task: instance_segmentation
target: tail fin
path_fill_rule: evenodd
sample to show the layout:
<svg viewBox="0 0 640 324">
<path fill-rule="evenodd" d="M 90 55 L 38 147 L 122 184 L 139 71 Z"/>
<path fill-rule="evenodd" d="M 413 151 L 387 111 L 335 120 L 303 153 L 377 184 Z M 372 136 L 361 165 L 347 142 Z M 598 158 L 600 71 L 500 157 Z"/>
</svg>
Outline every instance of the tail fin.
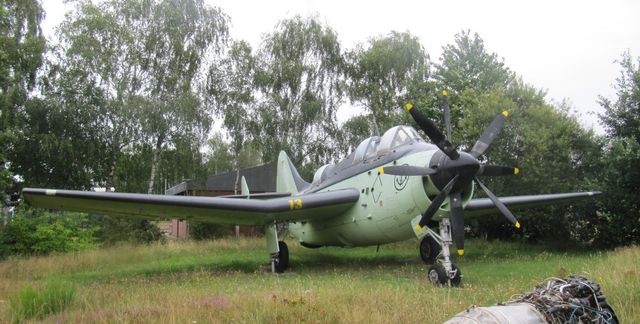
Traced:
<svg viewBox="0 0 640 324">
<path fill-rule="evenodd" d="M 242 176 L 241 179 L 241 195 L 243 195 L 247 196 L 248 199 L 250 195 L 250 193 L 246 180 L 244 176 Z"/>
<path fill-rule="evenodd" d="M 289 192 L 295 194 L 303 190 L 309 186 L 309 183 L 308 183 L 302 179 L 291 161 L 285 152 L 281 151 L 279 155 L 277 167 L 277 179 L 276 188 L 277 192 Z"/>
</svg>

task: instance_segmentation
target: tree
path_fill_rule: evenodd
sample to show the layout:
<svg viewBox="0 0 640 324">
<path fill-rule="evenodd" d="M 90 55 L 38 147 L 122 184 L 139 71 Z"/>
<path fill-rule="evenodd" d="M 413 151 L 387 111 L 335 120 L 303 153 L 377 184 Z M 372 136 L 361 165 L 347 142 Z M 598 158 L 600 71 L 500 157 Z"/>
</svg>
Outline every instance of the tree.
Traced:
<svg viewBox="0 0 640 324">
<path fill-rule="evenodd" d="M 496 53 L 488 53 L 484 46 L 484 42 L 476 32 L 471 38 L 471 32 L 468 30 L 455 35 L 455 44 L 450 44 L 443 47 L 443 53 L 440 59 L 441 63 L 436 66 L 436 78 L 443 87 L 453 90 L 458 93 L 468 89 L 474 89 L 482 92 L 490 90 L 495 87 L 506 87 L 514 77 L 513 73 L 507 68 L 502 60 L 499 60 Z"/>
<path fill-rule="evenodd" d="M 60 27 L 61 49 L 61 71 L 68 74 L 70 70 L 81 69 L 85 73 L 78 73 L 78 79 L 95 84 L 104 93 L 106 103 L 101 114 L 106 121 L 104 130 L 111 156 L 110 176 L 107 182 L 108 187 L 116 183 L 117 163 L 125 147 L 140 147 L 139 143 L 152 146 L 152 157 L 147 192 L 153 189 L 162 150 L 173 147 L 177 141 L 202 141 L 210 126 L 210 118 L 197 90 L 202 80 L 201 75 L 204 58 L 217 53 L 225 44 L 227 37 L 227 17 L 219 9 L 206 6 L 201 0 L 183 1 L 168 0 L 139 2 L 128 1 L 108 1 L 97 4 L 82 2 Z"/>
<path fill-rule="evenodd" d="M 370 39 L 369 46 L 366 50 L 360 45 L 348 54 L 349 66 L 348 92 L 351 100 L 361 105 L 369 114 L 371 121 L 371 130 L 362 139 L 372 134 L 382 135 L 382 132 L 398 123 L 407 114 L 402 114 L 398 108 L 403 106 L 404 102 L 410 99 L 420 107 L 431 108 L 434 100 L 424 101 L 419 99 L 426 97 L 432 98 L 433 89 L 432 84 L 428 80 L 430 76 L 430 67 L 429 57 L 417 38 L 408 33 L 391 32 L 388 36 Z"/>
<path fill-rule="evenodd" d="M 42 59 L 46 44 L 40 26 L 44 13 L 39 1 L 35 0 L 14 1 L 10 0 L 0 1 L 0 206 L 5 203 L 5 192 L 12 183 L 10 167 L 12 162 L 9 157 L 9 151 L 20 127 L 16 122 L 16 116 L 23 108 L 29 96 L 29 91 L 33 89 L 36 83 L 36 75 L 42 64 Z"/>
<path fill-rule="evenodd" d="M 257 122 L 251 131 L 263 148 L 263 163 L 275 160 L 280 149 L 287 151 L 297 165 L 307 163 L 316 165 L 324 163 L 333 157 L 335 149 L 335 139 L 338 131 L 335 116 L 342 94 L 342 80 L 344 73 L 344 63 L 336 33 L 329 27 L 321 24 L 317 19 L 294 17 L 280 22 L 271 34 L 266 35 L 258 52 L 256 66 L 256 85 L 262 96 L 257 105 L 257 110 L 252 117 Z"/>
<path fill-rule="evenodd" d="M 606 110 L 600 117 L 609 137 L 631 138 L 640 144 L 640 58 L 636 58 L 636 64 L 628 51 L 623 54 L 619 63 L 622 70 L 620 76 L 617 78 L 615 88 L 617 97 L 615 102 L 602 96 L 599 97 L 599 103 Z"/>
<path fill-rule="evenodd" d="M 604 151 L 599 175 L 603 188 L 603 198 L 598 215 L 591 220 L 590 227 L 594 244 L 606 247 L 612 247 L 640 243 L 640 90 L 640 58 L 633 59 L 631 55 L 627 50 L 619 61 L 621 72 L 614 86 L 616 93 L 615 101 L 601 96 L 600 103 L 606 111 L 600 117 L 607 133 L 607 141 Z"/>
<path fill-rule="evenodd" d="M 593 190 L 594 165 L 598 159 L 600 147 L 592 131 L 587 131 L 581 127 L 576 117 L 569 112 L 569 106 L 565 105 L 555 107 L 547 103 L 542 92 L 519 81 L 513 81 L 506 90 L 498 87 L 485 93 L 479 93 L 471 88 L 463 91 L 460 97 L 460 103 L 465 109 L 465 114 L 461 122 L 456 143 L 460 143 L 462 148 L 468 150 L 475 142 L 497 114 L 508 110 L 509 116 L 504 128 L 484 157 L 487 164 L 517 166 L 522 170 L 517 176 L 505 177 L 488 177 L 482 180 L 498 195 L 518 195 Z M 578 241 L 575 224 L 590 217 L 594 212 L 576 206 L 520 210 L 516 214 L 523 225 L 522 232 L 527 239 L 536 240 L 554 240 L 554 238 L 570 238 Z M 500 216 L 488 217 L 470 223 L 473 227 L 489 237 L 509 237 L 516 233 L 511 225 Z"/>
<path fill-rule="evenodd" d="M 255 100 L 254 95 L 254 80 L 255 62 L 250 45 L 246 41 L 233 42 L 225 58 L 218 64 L 213 64 L 209 70 L 207 86 L 208 92 L 213 102 L 214 110 L 218 115 L 223 117 L 223 125 L 226 129 L 230 138 L 236 177 L 234 190 L 237 194 L 239 184 L 240 162 L 240 155 L 246 140 L 249 120 Z"/>
</svg>

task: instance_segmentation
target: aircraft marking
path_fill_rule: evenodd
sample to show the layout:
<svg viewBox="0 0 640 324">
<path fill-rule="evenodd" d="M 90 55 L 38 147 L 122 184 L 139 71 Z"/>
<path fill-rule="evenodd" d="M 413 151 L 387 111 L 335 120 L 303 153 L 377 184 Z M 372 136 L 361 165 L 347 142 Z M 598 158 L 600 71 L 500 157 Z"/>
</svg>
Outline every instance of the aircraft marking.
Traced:
<svg viewBox="0 0 640 324">
<path fill-rule="evenodd" d="M 408 176 L 395 176 L 394 181 L 394 186 L 397 191 L 402 191 L 406 186 L 408 182 L 409 178 Z"/>
<path fill-rule="evenodd" d="M 292 210 L 302 209 L 303 206 L 302 201 L 301 199 L 295 199 L 293 200 L 288 200 L 290 207 L 291 211 Z"/>
</svg>

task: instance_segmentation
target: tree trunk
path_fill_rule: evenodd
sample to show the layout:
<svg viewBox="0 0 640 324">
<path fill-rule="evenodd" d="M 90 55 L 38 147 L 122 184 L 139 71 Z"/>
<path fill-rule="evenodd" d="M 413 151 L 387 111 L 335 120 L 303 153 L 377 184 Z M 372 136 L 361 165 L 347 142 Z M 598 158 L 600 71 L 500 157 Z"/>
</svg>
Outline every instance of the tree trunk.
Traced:
<svg viewBox="0 0 640 324">
<path fill-rule="evenodd" d="M 161 154 L 161 149 L 164 137 L 163 135 L 160 135 L 157 140 L 155 149 L 154 149 L 152 161 L 150 179 L 149 178 L 148 194 L 152 194 L 159 162 L 160 152 Z"/>
<path fill-rule="evenodd" d="M 238 193 L 239 179 L 240 175 L 239 164 L 238 159 L 239 161 L 239 155 L 236 151 L 235 163 L 236 175 L 234 190 L 234 194 L 237 195 Z M 235 225 L 235 234 L 237 240 L 240 236 L 240 232 L 239 225 Z"/>
</svg>

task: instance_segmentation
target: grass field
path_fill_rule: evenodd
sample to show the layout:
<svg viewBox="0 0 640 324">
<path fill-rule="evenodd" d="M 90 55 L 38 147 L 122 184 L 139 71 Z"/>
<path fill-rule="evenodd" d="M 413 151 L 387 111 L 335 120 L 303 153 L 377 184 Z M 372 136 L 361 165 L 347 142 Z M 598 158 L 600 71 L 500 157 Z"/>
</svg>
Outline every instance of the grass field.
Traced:
<svg viewBox="0 0 640 324">
<path fill-rule="evenodd" d="M 284 323 L 440 323 L 471 305 L 489 305 L 509 299 L 512 294 L 527 291 L 548 277 L 565 277 L 572 273 L 582 274 L 599 283 L 622 323 L 640 323 L 640 247 L 632 247 L 606 252 L 567 252 L 547 251 L 543 247 L 511 243 L 468 240 L 465 258 L 456 261 L 463 273 L 463 287 L 450 289 L 432 286 L 426 279 L 427 266 L 417 257 L 417 240 L 382 246 L 378 253 L 374 247 L 351 249 L 327 248 L 308 250 L 290 240 L 291 266 L 289 272 L 279 275 L 269 274 L 263 240 L 258 237 L 200 242 L 170 242 L 146 246 L 124 246 L 70 254 L 7 260 L 0 263 L 0 321 L 12 322 L 18 318 L 9 301 L 29 286 L 42 291 L 51 280 L 76 289 L 75 299 L 61 312 L 42 318 L 43 323 L 123 322 L 128 323 L 206 323 L 215 322 Z"/>
</svg>

